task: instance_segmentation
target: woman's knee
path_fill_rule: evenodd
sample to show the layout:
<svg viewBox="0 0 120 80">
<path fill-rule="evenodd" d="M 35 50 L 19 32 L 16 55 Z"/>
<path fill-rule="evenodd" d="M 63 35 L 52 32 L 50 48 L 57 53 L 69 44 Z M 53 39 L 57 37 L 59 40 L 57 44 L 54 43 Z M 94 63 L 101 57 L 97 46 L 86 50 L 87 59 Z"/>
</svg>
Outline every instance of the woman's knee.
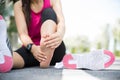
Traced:
<svg viewBox="0 0 120 80">
<path fill-rule="evenodd" d="M 47 20 L 49 19 L 52 20 L 57 24 L 57 17 L 55 11 L 51 8 L 47 8 L 43 10 L 42 13 L 42 23 Z"/>
<path fill-rule="evenodd" d="M 5 56 L 5 62 L 1 64 L 0 65 L 0 72 L 8 72 L 12 69 L 13 65 L 13 61 L 12 57 L 9 57 Z"/>
</svg>

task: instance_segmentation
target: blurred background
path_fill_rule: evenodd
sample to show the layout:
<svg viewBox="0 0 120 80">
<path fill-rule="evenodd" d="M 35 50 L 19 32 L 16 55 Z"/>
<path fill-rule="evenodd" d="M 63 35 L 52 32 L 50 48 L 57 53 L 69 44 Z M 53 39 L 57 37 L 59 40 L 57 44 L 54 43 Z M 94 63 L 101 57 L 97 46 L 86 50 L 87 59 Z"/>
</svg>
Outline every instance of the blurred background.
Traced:
<svg viewBox="0 0 120 80">
<path fill-rule="evenodd" d="M 68 54 L 69 53 L 74 53 L 72 54 L 79 53 L 86 53 L 92 50 L 97 49 L 106 49 L 112 51 L 117 56 L 115 57 L 120 57 L 120 0 L 61 0 L 63 12 L 65 19 L 66 27 L 66 31 L 64 39 L 65 44 L 66 44 Z M 18 35 L 14 18 L 13 5 L 13 1 L 11 0 L 0 0 L 0 2 L 4 1 L 7 3 L 3 4 L 0 4 L 0 11 L 1 13 L 4 17 L 8 25 L 8 33 L 13 49 L 14 50 L 20 47 L 21 46 L 21 42 L 18 36 Z"/>
</svg>

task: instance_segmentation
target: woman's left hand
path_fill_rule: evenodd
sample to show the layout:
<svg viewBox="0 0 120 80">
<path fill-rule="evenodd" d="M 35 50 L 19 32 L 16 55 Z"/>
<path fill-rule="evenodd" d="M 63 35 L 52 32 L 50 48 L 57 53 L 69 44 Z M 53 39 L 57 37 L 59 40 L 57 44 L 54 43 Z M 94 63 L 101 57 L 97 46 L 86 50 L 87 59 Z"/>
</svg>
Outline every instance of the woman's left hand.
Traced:
<svg viewBox="0 0 120 80">
<path fill-rule="evenodd" d="M 56 48 L 60 45 L 62 41 L 62 37 L 60 33 L 56 32 L 50 35 L 47 35 L 47 36 L 44 41 L 44 45 L 46 45 L 46 47 L 55 48 Z"/>
</svg>

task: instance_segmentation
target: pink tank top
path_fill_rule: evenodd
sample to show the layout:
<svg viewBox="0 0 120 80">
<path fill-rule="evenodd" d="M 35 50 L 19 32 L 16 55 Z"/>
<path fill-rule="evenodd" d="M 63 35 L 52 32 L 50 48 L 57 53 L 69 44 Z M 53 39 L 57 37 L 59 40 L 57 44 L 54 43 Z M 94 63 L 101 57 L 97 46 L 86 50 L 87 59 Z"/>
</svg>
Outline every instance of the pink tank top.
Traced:
<svg viewBox="0 0 120 80">
<path fill-rule="evenodd" d="M 30 23 L 28 27 L 28 33 L 34 44 L 39 45 L 40 45 L 41 36 L 40 35 L 40 31 L 42 23 L 41 22 L 41 13 L 43 10 L 43 9 L 51 7 L 50 2 L 50 0 L 44 0 L 44 4 L 40 12 L 36 13 L 35 12 L 31 10 L 31 19 Z"/>
</svg>

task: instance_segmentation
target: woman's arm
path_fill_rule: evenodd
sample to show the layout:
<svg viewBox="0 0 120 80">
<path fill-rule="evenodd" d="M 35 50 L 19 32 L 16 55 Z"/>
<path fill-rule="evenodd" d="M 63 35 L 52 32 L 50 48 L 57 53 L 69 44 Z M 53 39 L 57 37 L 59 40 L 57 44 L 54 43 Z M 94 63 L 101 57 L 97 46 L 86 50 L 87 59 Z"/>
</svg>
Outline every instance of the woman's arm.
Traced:
<svg viewBox="0 0 120 80">
<path fill-rule="evenodd" d="M 25 17 L 22 10 L 22 5 L 21 1 L 17 1 L 14 5 L 14 11 L 15 19 L 17 27 L 18 32 L 21 40 L 24 46 L 26 47 L 29 43 L 33 43 L 31 39 L 28 34 L 27 26 L 26 22 Z M 31 51 L 34 57 L 40 62 L 46 59 L 46 57 L 43 52 L 40 51 L 40 46 L 33 45 L 31 49 Z"/>
<path fill-rule="evenodd" d="M 47 47 L 56 48 L 61 44 L 61 43 L 63 39 L 65 32 L 65 22 L 64 17 L 62 11 L 61 3 L 60 0 L 51 0 L 51 4 L 53 9 L 55 12 L 57 16 L 58 23 L 57 24 L 57 30 L 54 34 L 48 35 L 50 36 L 46 38 L 44 42 L 46 43 L 44 43 Z"/>
<path fill-rule="evenodd" d="M 22 4 L 21 0 L 19 1 L 17 1 L 14 5 L 14 11 L 15 19 L 17 27 L 18 32 L 21 40 L 24 46 L 26 46 L 28 45 L 26 44 L 33 43 L 29 36 L 28 35 L 27 26 L 26 22 L 25 17 L 22 10 Z"/>
<path fill-rule="evenodd" d="M 63 38 L 65 33 L 65 22 L 62 10 L 62 6 L 60 0 L 51 0 L 51 3 L 53 8 L 56 13 L 58 21 L 57 27 L 57 31 L 60 35 L 61 34 L 62 39 Z"/>
</svg>

